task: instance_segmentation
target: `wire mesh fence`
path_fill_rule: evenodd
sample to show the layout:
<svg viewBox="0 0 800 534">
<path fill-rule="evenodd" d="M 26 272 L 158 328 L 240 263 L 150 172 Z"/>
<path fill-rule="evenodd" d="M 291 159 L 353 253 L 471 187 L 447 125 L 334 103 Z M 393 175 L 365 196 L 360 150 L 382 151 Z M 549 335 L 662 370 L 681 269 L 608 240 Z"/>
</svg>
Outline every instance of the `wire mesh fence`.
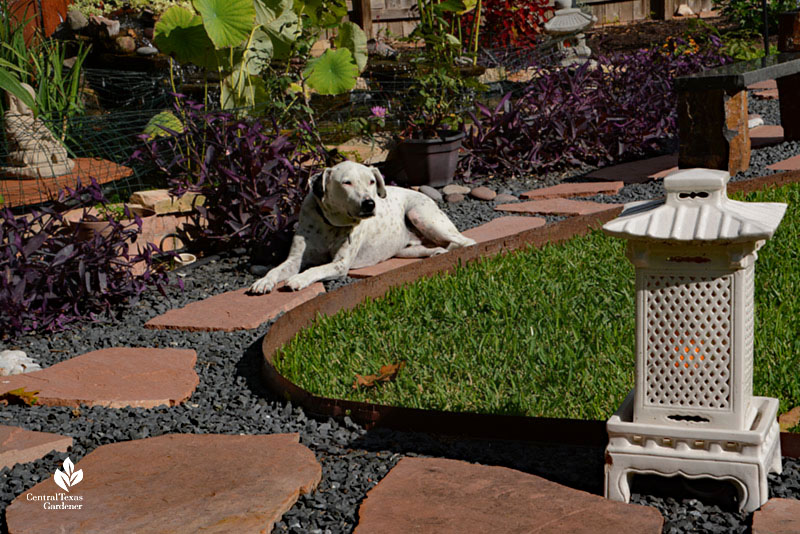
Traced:
<svg viewBox="0 0 800 534">
<path fill-rule="evenodd" d="M 85 183 L 93 179 L 102 184 L 111 199 L 125 200 L 134 190 L 165 186 L 164 180 L 143 163 L 130 158 L 142 144 L 141 134 L 150 120 L 161 111 L 173 108 L 175 101 L 173 91 L 188 86 L 198 86 L 209 95 L 209 111 L 214 111 L 215 93 L 213 80 L 204 87 L 205 80 L 190 79 L 181 72 L 171 74 L 169 70 L 141 72 L 86 68 L 83 73 L 84 114 L 19 117 L 6 107 L 3 135 L 0 139 L 0 193 L 2 205 L 18 209 L 52 200 L 63 187 L 75 187 L 78 181 Z M 412 96 L 415 86 L 414 69 L 405 67 L 391 70 L 369 69 L 355 90 L 343 95 L 333 96 L 313 95 L 310 101 L 316 125 L 324 142 L 334 145 L 356 134 L 355 119 L 370 117 L 375 106 L 385 110 L 385 128 L 392 130 L 402 129 L 408 116 L 416 111 Z M 502 71 L 502 75 L 483 78 L 490 91 L 478 94 L 474 89 L 466 90 L 461 98 L 463 115 L 475 100 L 491 100 L 508 91 L 519 91 L 523 85 L 515 81 L 514 74 L 552 63 L 558 56 L 555 40 L 550 40 L 535 48 L 484 49 L 480 51 L 477 63 L 481 71 Z M 52 154 L 65 149 L 71 164 L 66 170 Z M 268 105 L 241 111 L 253 116 L 263 116 Z"/>
</svg>

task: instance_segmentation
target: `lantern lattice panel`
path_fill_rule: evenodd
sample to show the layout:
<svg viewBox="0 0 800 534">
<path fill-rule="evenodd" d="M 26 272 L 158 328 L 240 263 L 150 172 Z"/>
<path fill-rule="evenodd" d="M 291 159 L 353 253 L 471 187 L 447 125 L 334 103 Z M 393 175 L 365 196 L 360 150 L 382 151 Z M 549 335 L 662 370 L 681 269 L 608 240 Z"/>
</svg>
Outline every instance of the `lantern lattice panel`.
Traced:
<svg viewBox="0 0 800 534">
<path fill-rule="evenodd" d="M 732 364 L 731 315 L 733 275 L 712 277 L 654 274 L 645 277 L 645 304 L 648 318 L 645 327 L 645 405 L 661 407 L 691 408 L 725 410 L 731 410 L 731 368 Z"/>
</svg>

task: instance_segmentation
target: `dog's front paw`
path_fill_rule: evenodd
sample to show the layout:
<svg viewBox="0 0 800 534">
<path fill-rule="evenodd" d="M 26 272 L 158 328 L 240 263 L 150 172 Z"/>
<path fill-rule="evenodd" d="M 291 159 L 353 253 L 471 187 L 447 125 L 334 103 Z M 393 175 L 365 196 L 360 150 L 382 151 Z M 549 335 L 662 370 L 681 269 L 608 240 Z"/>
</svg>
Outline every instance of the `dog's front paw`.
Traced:
<svg viewBox="0 0 800 534">
<path fill-rule="evenodd" d="M 285 285 L 294 291 L 299 291 L 307 287 L 312 283 L 311 279 L 303 273 L 292 276 L 287 280 Z"/>
<path fill-rule="evenodd" d="M 269 276 L 265 276 L 252 284 L 249 289 L 249 292 L 256 294 L 261 294 L 270 293 L 274 288 L 276 284 L 273 278 Z"/>
</svg>

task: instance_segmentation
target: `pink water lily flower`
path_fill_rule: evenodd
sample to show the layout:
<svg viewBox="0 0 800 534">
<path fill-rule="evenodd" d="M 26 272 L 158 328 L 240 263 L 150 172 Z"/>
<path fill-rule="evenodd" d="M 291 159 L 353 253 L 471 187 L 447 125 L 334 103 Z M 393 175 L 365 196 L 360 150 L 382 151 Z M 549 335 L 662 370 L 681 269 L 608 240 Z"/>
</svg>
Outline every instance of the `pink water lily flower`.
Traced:
<svg viewBox="0 0 800 534">
<path fill-rule="evenodd" d="M 374 106 L 371 108 L 372 116 L 374 117 L 381 118 L 385 118 L 387 111 L 388 110 L 384 107 L 380 106 Z"/>
</svg>

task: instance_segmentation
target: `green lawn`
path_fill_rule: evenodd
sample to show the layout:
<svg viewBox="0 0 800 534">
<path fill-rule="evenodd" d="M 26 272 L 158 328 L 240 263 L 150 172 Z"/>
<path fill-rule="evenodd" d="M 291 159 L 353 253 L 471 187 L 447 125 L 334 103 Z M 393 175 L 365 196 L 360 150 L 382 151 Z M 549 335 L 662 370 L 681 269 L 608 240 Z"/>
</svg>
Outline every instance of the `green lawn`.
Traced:
<svg viewBox="0 0 800 534">
<path fill-rule="evenodd" d="M 624 256 L 624 242 L 597 231 L 561 245 L 520 251 L 476 262 L 449 274 L 420 280 L 352 310 L 318 320 L 313 327 L 302 332 L 280 352 L 275 362 L 280 373 L 305 389 L 323 396 L 419 408 L 539 416 L 606 419 L 619 405 L 634 383 L 634 269 Z M 797 246 L 800 235 L 800 186 L 794 185 L 745 196 L 744 200 L 786 202 L 791 205 L 775 237 L 759 252 L 756 281 L 755 394 L 779 397 L 782 411 L 800 404 L 800 257 Z M 368 390 L 351 388 L 356 375 L 376 374 L 381 365 L 405 361 L 397 380 Z"/>
</svg>

